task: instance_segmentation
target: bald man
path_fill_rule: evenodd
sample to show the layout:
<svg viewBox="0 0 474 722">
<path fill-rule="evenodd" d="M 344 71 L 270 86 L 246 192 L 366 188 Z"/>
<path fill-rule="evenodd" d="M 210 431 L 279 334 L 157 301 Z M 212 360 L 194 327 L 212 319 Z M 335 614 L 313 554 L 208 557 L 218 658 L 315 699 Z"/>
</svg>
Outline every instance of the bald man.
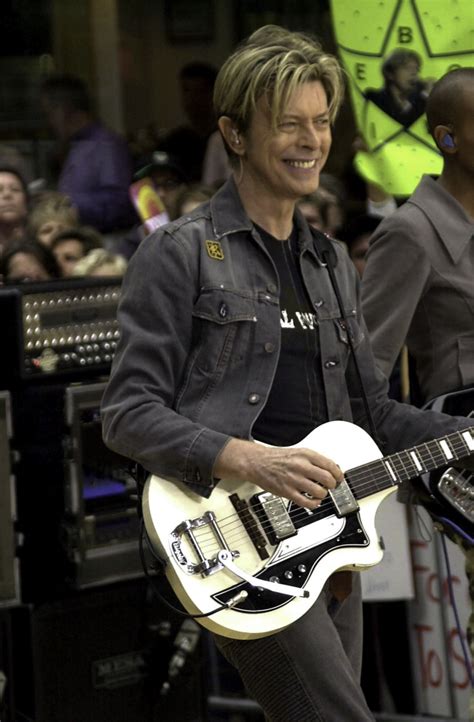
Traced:
<svg viewBox="0 0 474 722">
<path fill-rule="evenodd" d="M 474 385 L 474 131 L 472 121 L 474 117 L 474 67 L 453 70 L 445 75 L 434 85 L 428 100 L 426 111 L 429 130 L 443 158 L 443 168 L 440 177 L 424 176 L 408 201 L 378 226 L 372 237 L 362 283 L 362 306 L 377 363 L 388 378 L 405 340 L 410 354 L 415 361 L 418 380 L 425 402 L 440 395 Z M 465 538 L 446 531 L 464 549 L 471 598 L 474 602 L 474 549 Z M 471 653 L 474 653 L 474 612 L 471 612 L 468 631 Z M 471 698 L 471 715 L 474 715 L 474 693 Z"/>
<path fill-rule="evenodd" d="M 429 129 L 443 158 L 443 168 L 440 177 L 423 176 L 413 195 L 395 213 L 383 220 L 372 236 L 362 283 L 363 310 L 378 365 L 388 378 L 405 340 L 410 354 L 415 359 L 418 380 L 425 400 L 474 384 L 474 186 L 474 136 L 472 125 L 474 114 L 474 68 L 460 68 L 450 72 L 436 82 L 428 99 L 426 111 Z"/>
</svg>

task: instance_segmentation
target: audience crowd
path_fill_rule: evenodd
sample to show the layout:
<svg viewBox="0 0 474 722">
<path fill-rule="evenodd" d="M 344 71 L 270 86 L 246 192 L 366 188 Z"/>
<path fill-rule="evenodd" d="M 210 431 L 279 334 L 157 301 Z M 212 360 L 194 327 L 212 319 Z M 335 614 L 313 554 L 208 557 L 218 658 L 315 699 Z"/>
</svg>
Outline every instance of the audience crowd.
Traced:
<svg viewBox="0 0 474 722">
<path fill-rule="evenodd" d="M 230 175 L 230 165 L 215 120 L 212 108 L 213 86 L 217 71 L 213 66 L 200 62 L 191 62 L 181 69 L 178 79 L 185 122 L 165 133 L 155 129 L 152 123 L 125 139 L 106 128 L 96 115 L 86 86 L 79 78 L 67 75 L 49 75 L 40 86 L 40 105 L 46 122 L 57 141 L 43 178 L 25 176 L 26 161 L 18 151 L 1 155 L 0 180 L 0 284 L 42 280 L 63 279 L 80 275 L 123 274 L 128 260 L 149 231 L 131 189 L 135 182 L 145 179 L 150 181 L 158 203 L 162 204 L 165 220 L 174 220 L 209 199 Z M 347 217 L 347 199 L 352 190 L 340 179 L 325 172 L 317 192 L 301 200 L 299 207 L 310 223 L 351 246 L 350 234 L 354 219 Z M 367 215 L 367 206 L 359 203 L 360 214 Z M 369 211 L 377 217 L 368 197 Z"/>
</svg>

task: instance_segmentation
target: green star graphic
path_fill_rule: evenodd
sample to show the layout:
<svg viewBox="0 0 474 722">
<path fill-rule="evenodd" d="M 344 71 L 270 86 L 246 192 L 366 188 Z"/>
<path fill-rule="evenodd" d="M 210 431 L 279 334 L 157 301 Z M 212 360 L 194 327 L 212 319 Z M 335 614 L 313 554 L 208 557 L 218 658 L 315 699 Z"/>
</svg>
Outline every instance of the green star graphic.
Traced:
<svg viewBox="0 0 474 722">
<path fill-rule="evenodd" d="M 421 61 L 419 76 L 420 98 L 426 97 L 433 82 L 453 68 L 474 65 L 474 5 L 471 0 L 331 0 L 333 24 L 341 61 L 347 73 L 351 98 L 357 124 L 369 150 L 356 153 L 354 165 L 362 177 L 380 186 L 387 192 L 396 196 L 409 196 L 424 173 L 438 174 L 441 169 L 441 157 L 428 131 L 423 111 L 407 123 L 403 123 L 387 110 L 381 109 L 384 81 L 381 67 L 384 59 L 396 50 L 413 51 Z M 419 104 L 422 109 L 424 102 L 421 98 Z"/>
</svg>

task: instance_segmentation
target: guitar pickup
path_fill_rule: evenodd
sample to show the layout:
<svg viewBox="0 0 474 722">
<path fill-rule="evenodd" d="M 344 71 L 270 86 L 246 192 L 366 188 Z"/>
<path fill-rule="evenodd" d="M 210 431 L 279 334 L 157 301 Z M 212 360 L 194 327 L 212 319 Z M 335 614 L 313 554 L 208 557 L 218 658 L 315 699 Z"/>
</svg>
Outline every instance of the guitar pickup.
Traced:
<svg viewBox="0 0 474 722">
<path fill-rule="evenodd" d="M 329 494 L 332 499 L 336 509 L 337 516 L 341 517 L 346 516 L 350 513 L 355 512 L 359 509 L 359 505 L 352 493 L 352 492 L 346 480 L 345 479 L 334 489 L 329 490 Z"/>
<path fill-rule="evenodd" d="M 269 554 L 266 549 L 266 541 L 255 522 L 255 518 L 252 514 L 246 501 L 242 499 L 235 493 L 230 495 L 229 499 L 236 511 L 259 555 L 262 560 L 268 558 Z"/>
<path fill-rule="evenodd" d="M 253 508 L 271 544 L 276 545 L 281 541 L 290 537 L 296 535 L 297 531 L 291 519 L 284 502 L 281 498 L 274 495 L 269 492 L 263 492 L 252 496 L 251 503 Z"/>
</svg>

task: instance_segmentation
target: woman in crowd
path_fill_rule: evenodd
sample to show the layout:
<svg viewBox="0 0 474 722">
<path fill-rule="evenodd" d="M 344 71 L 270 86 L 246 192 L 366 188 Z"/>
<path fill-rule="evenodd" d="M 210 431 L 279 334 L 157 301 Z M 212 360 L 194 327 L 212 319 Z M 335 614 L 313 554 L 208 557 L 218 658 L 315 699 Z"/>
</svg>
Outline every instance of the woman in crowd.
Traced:
<svg viewBox="0 0 474 722">
<path fill-rule="evenodd" d="M 28 192 L 26 184 L 20 174 L 14 168 L 6 167 L 0 167 L 0 254 L 7 249 L 10 244 L 21 239 L 25 230 L 25 226 L 28 212 Z"/>
<path fill-rule="evenodd" d="M 51 251 L 34 240 L 21 240 L 10 245 L 0 258 L 0 278 L 3 283 L 18 283 L 42 281 L 59 278 L 60 276 L 60 270 L 55 258 Z"/>
<path fill-rule="evenodd" d="M 78 212 L 67 195 L 54 191 L 46 191 L 39 196 L 34 202 L 28 218 L 28 235 L 47 247 L 51 247 L 51 242 L 54 236 L 63 231 L 77 226 L 79 222 Z"/>
<path fill-rule="evenodd" d="M 52 240 L 50 247 L 57 261 L 60 268 L 62 277 L 70 277 L 74 275 L 74 269 L 77 263 L 88 254 L 91 250 L 103 247 L 102 238 L 100 234 L 92 228 L 87 226 L 82 226 L 65 230 L 55 235 Z"/>
</svg>

